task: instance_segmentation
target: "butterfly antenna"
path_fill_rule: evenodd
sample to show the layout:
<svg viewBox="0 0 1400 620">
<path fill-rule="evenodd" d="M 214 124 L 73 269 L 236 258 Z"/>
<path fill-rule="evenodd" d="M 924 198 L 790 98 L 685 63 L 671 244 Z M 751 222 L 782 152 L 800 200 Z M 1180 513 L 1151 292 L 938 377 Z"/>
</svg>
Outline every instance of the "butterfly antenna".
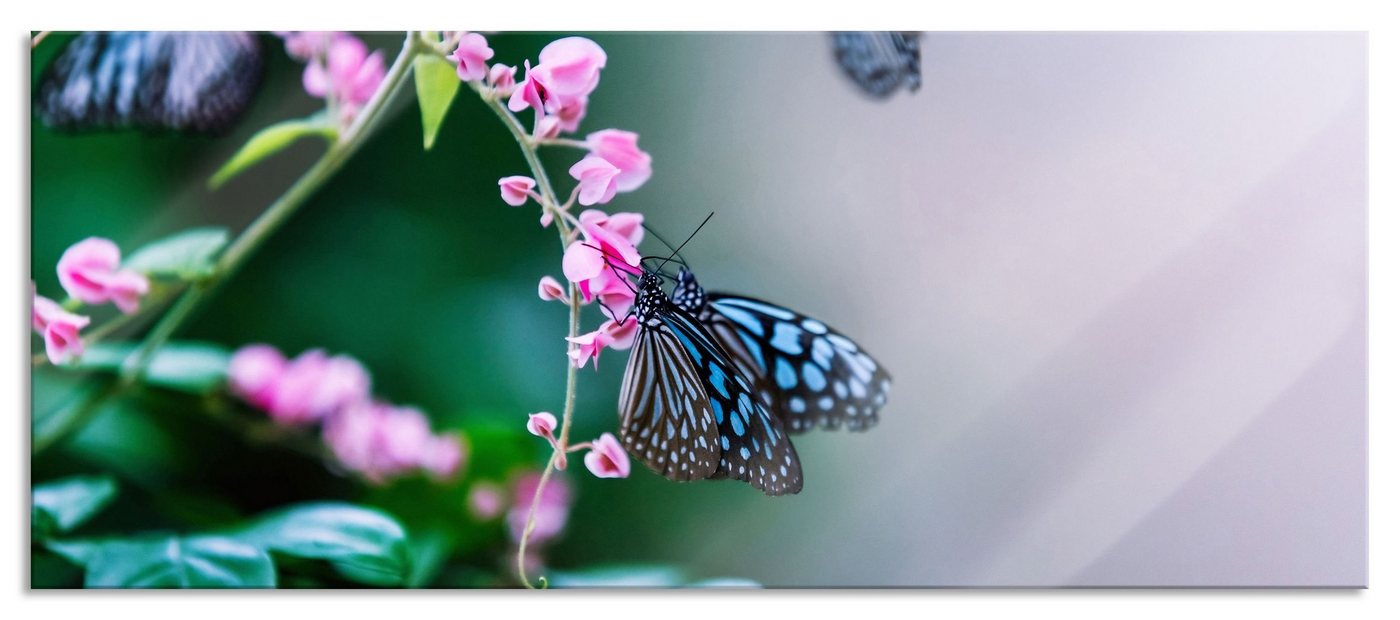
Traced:
<svg viewBox="0 0 1400 620">
<path fill-rule="evenodd" d="M 683 257 L 679 255 L 678 249 L 665 240 L 661 235 L 644 223 L 642 225 L 645 230 L 660 242 L 668 249 L 673 251 L 676 254 L 674 254 L 687 269 L 689 268 L 688 264 Z"/>
<path fill-rule="evenodd" d="M 710 219 L 714 216 L 713 210 L 690 235 L 686 239 L 679 247 L 674 248 L 672 254 L 663 262 L 670 262 L 678 255 L 680 250 L 687 244 L 688 244 Z M 680 263 L 684 264 L 683 259 Z"/>
</svg>

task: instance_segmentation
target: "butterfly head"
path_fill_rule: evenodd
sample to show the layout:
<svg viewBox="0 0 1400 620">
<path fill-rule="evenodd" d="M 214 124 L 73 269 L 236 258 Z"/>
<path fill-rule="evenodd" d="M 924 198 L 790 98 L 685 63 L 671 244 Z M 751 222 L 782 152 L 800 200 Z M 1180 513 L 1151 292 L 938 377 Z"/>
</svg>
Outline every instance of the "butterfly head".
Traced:
<svg viewBox="0 0 1400 620">
<path fill-rule="evenodd" d="M 654 272 L 646 271 L 639 275 L 637 296 L 634 302 L 634 310 L 640 321 L 646 322 L 650 319 L 666 300 L 666 296 L 662 288 L 663 282 L 661 276 Z"/>
</svg>

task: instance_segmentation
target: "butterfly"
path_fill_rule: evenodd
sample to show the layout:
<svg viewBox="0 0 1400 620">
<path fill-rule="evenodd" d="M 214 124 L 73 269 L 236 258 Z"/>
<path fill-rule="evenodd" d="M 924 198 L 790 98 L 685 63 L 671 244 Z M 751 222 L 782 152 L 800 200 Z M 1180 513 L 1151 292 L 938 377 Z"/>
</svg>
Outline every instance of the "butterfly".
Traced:
<svg viewBox="0 0 1400 620">
<path fill-rule="evenodd" d="M 34 100 L 37 116 L 50 128 L 69 130 L 137 128 L 217 133 L 228 128 L 247 106 L 262 76 L 262 55 L 255 35 L 245 32 L 136 32 L 82 32 L 61 50 L 42 75 Z"/>
<path fill-rule="evenodd" d="M 907 84 L 911 92 L 918 90 L 921 84 L 921 77 L 919 33 L 891 32 L 832 32 L 831 37 L 837 63 L 852 81 L 868 94 L 877 98 L 887 98 L 901 86 Z"/>
<path fill-rule="evenodd" d="M 877 411 L 886 403 L 891 382 L 888 372 L 854 342 L 822 322 L 783 307 L 745 296 L 705 291 L 687 266 L 679 270 L 671 298 L 674 305 L 699 321 L 727 353 L 770 410 L 782 420 L 788 433 L 799 433 L 815 427 L 834 429 L 843 425 L 852 430 L 865 430 L 877 422 Z"/>
<path fill-rule="evenodd" d="M 801 465 L 783 425 L 755 390 L 755 386 L 697 317 L 675 305 L 662 289 L 662 277 L 646 270 L 639 277 L 636 300 L 630 313 L 638 318 L 638 332 L 631 351 L 619 397 L 620 435 L 624 449 L 655 471 L 672 480 L 733 479 L 745 481 L 770 496 L 799 493 L 803 484 Z"/>
</svg>

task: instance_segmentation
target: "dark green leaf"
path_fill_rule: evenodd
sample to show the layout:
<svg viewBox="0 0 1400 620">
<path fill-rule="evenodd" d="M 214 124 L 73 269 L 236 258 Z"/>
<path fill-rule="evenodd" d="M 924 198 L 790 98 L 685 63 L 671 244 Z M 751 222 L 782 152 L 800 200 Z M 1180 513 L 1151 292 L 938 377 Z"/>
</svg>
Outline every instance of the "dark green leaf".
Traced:
<svg viewBox="0 0 1400 620">
<path fill-rule="evenodd" d="M 432 148 L 441 125 L 462 82 L 457 74 L 454 66 L 444 58 L 436 55 L 420 55 L 415 59 L 414 68 L 416 88 L 422 119 L 424 150 L 428 150 Z"/>
<path fill-rule="evenodd" d="M 124 267 L 150 275 L 175 277 L 185 280 L 202 279 L 212 274 L 217 256 L 228 243 L 230 233 L 224 228 L 195 228 L 150 243 L 134 252 L 125 262 Z"/>
<path fill-rule="evenodd" d="M 142 379 L 150 385 L 196 394 L 206 393 L 223 385 L 226 379 L 227 368 L 231 354 L 225 349 L 216 345 L 191 342 L 171 342 L 156 350 Z M 72 365 L 76 368 L 120 373 L 123 364 L 139 345 L 135 343 L 95 343 L 87 347 L 82 356 Z"/>
<path fill-rule="evenodd" d="M 257 133 L 227 162 L 210 178 L 209 185 L 211 189 L 215 189 L 247 168 L 284 149 L 303 137 L 312 136 L 321 136 L 329 141 L 337 138 L 338 132 L 335 126 L 325 114 L 318 114 L 307 118 L 290 120 L 267 127 Z"/>
<path fill-rule="evenodd" d="M 37 539 L 71 531 L 102 510 L 116 496 L 116 483 L 110 476 L 76 476 L 36 486 L 32 493 L 32 535 Z"/>
<path fill-rule="evenodd" d="M 392 517 L 378 510 L 349 504 L 329 502 L 299 505 L 272 513 L 258 519 L 252 525 L 233 532 L 238 539 L 274 552 L 302 558 L 328 561 L 344 578 L 367 584 L 388 586 L 404 584 L 413 568 L 404 528 Z"/>
<path fill-rule="evenodd" d="M 46 545 L 50 550 L 85 568 L 84 586 L 91 588 L 215 588 L 222 587 L 255 588 L 276 587 L 275 568 L 267 552 L 245 542 L 226 537 L 212 536 L 144 536 L 139 538 L 84 541 L 50 541 Z"/>
</svg>

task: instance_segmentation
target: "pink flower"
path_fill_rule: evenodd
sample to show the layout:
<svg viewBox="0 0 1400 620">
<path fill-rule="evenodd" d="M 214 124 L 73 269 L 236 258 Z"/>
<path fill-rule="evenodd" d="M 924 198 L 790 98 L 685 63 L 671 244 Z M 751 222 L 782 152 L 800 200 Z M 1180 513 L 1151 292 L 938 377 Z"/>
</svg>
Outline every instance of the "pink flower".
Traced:
<svg viewBox="0 0 1400 620">
<path fill-rule="evenodd" d="M 538 294 L 541 299 L 547 301 L 557 300 L 562 301 L 567 301 L 566 290 L 557 280 L 550 276 L 546 275 L 541 278 L 538 284 Z"/>
<path fill-rule="evenodd" d="M 567 482 L 558 477 L 552 477 L 544 487 L 530 540 L 537 543 L 548 541 L 561 533 L 567 523 L 572 499 L 572 491 Z M 513 539 L 518 542 L 522 537 L 541 474 L 534 472 L 522 474 L 514 483 L 512 505 L 507 514 L 506 522 Z"/>
<path fill-rule="evenodd" d="M 558 119 L 558 126 L 561 131 L 571 133 L 577 131 L 580 123 L 586 113 L 588 97 L 581 97 L 559 106 L 552 116 Z"/>
<path fill-rule="evenodd" d="M 508 105 L 509 109 L 517 112 L 529 107 L 535 108 L 537 116 L 544 113 L 555 113 L 569 106 L 576 106 L 597 87 L 601 70 L 606 65 L 606 54 L 594 41 L 580 37 L 567 37 L 550 43 L 541 51 L 539 66 L 532 67 L 526 62 L 525 80 L 513 94 Z"/>
<path fill-rule="evenodd" d="M 566 341 L 576 344 L 578 347 L 568 351 L 568 357 L 573 360 L 577 367 L 582 368 L 590 358 L 597 367 L 597 359 L 604 347 L 616 349 L 627 349 L 632 345 L 637 329 L 636 317 L 628 317 L 624 322 L 620 324 L 610 319 L 600 326 L 597 330 L 574 337 L 565 337 Z"/>
<path fill-rule="evenodd" d="M 327 357 L 322 350 L 309 350 L 288 363 L 276 381 L 266 409 L 275 422 L 290 425 L 300 425 L 318 421 L 341 408 L 366 399 L 369 395 L 370 381 L 368 374 L 358 362 L 346 356 Z"/>
<path fill-rule="evenodd" d="M 621 323 L 611 320 L 607 321 L 600 329 L 606 332 L 611 340 L 608 345 L 611 349 L 620 350 L 630 349 L 633 344 L 639 327 L 636 316 L 629 316 Z"/>
<path fill-rule="evenodd" d="M 124 313 L 130 314 L 138 310 L 140 298 L 149 291 L 149 283 L 145 276 L 131 270 L 119 270 L 121 258 L 120 251 L 114 242 L 104 238 L 90 237 L 70 246 L 59 260 L 57 269 L 60 282 L 69 295 L 87 304 L 98 304 L 111 301 Z"/>
<path fill-rule="evenodd" d="M 531 434 L 541 437 L 552 437 L 557 426 L 557 420 L 554 415 L 548 412 L 537 412 L 529 415 L 526 427 Z"/>
<path fill-rule="evenodd" d="M 50 362 L 56 365 L 65 363 L 83 353 L 84 347 L 78 332 L 90 323 L 90 318 L 65 311 L 56 301 L 35 294 L 33 298 L 32 309 L 32 325 L 35 330 L 44 336 L 46 355 Z"/>
<path fill-rule="evenodd" d="M 503 200 L 510 206 L 522 206 L 531 196 L 531 192 L 537 183 L 530 177 L 516 175 L 502 178 L 498 182 Z"/>
<path fill-rule="evenodd" d="M 630 462 L 625 451 L 616 438 L 610 433 L 603 433 L 598 439 L 592 442 L 592 448 L 584 457 L 585 467 L 598 478 L 627 478 L 630 473 Z"/>
<path fill-rule="evenodd" d="M 494 52 L 487 44 L 486 40 L 482 35 L 475 33 L 468 33 L 462 37 L 457 48 L 449 58 L 457 61 L 457 73 L 463 81 L 473 81 L 480 80 L 486 77 L 488 73 L 486 61 L 493 57 Z"/>
<path fill-rule="evenodd" d="M 586 142 L 592 154 L 602 158 L 621 171 L 617 178 L 618 191 L 628 192 L 637 189 L 651 176 L 651 156 L 637 147 L 638 133 L 614 129 L 607 129 L 589 134 L 586 138 Z"/>
<path fill-rule="evenodd" d="M 596 87 L 599 81 L 601 70 L 606 64 L 607 56 L 600 46 L 591 40 L 583 37 L 567 37 L 550 43 L 541 50 L 539 65 L 532 70 L 548 94 L 552 108 L 546 111 L 553 112 L 577 102 L 579 98 L 587 97 Z"/>
<path fill-rule="evenodd" d="M 544 113 L 546 92 L 543 86 L 536 78 L 529 61 L 525 60 L 525 78 L 512 93 L 507 105 L 508 109 L 514 112 L 522 111 L 527 108 L 535 108 L 537 118 Z"/>
<path fill-rule="evenodd" d="M 580 182 L 578 198 L 579 203 L 585 206 L 607 203 L 614 197 L 618 189 L 617 176 L 622 173 L 619 168 L 600 157 L 589 155 L 570 168 L 569 172 L 571 176 Z"/>
<path fill-rule="evenodd" d="M 594 362 L 596 370 L 598 357 L 602 351 L 611 341 L 611 337 L 601 330 L 585 333 L 575 337 L 565 337 L 566 341 L 578 345 L 567 352 L 568 356 L 578 368 L 583 368 L 591 358 Z"/>
<path fill-rule="evenodd" d="M 538 119 L 532 131 L 532 137 L 536 140 L 546 140 L 555 138 L 559 135 L 561 127 L 559 118 L 553 115 L 548 115 Z"/>
<path fill-rule="evenodd" d="M 241 348 L 234 354 L 229 363 L 228 376 L 231 392 L 253 405 L 265 410 L 271 407 L 277 384 L 286 366 L 286 359 L 276 348 L 265 344 L 253 344 Z"/>
<path fill-rule="evenodd" d="M 305 32 L 278 32 L 277 35 L 283 38 L 287 53 L 293 58 L 304 62 L 326 54 L 334 40 L 338 38 L 349 37 L 348 33 L 329 31 L 307 31 Z"/>
<path fill-rule="evenodd" d="M 431 437 L 422 448 L 418 464 L 420 468 L 436 479 L 445 480 L 454 476 L 460 470 L 465 458 L 465 449 L 463 440 L 460 436 L 453 434 Z"/>
<path fill-rule="evenodd" d="M 456 471 L 462 460 L 462 446 L 452 437 L 435 437 L 431 432 L 426 418 L 421 411 L 410 407 L 398 407 L 366 400 L 348 407 L 329 419 L 323 430 L 323 438 L 340 464 L 374 483 L 382 483 L 418 469 L 426 469 L 440 477 L 447 477 Z"/>
<path fill-rule="evenodd" d="M 385 75 L 383 56 L 380 50 L 370 54 L 363 42 L 351 35 L 333 38 L 323 58 L 313 59 L 307 66 L 303 74 L 303 85 L 309 94 L 319 97 L 330 97 L 340 105 L 345 118 L 351 118 L 373 95 Z"/>
<path fill-rule="evenodd" d="M 493 89 L 502 92 L 512 92 L 516 84 L 515 77 L 516 67 L 512 66 L 508 66 L 500 63 L 496 63 L 490 68 L 487 78 L 488 82 Z"/>
<path fill-rule="evenodd" d="M 468 493 L 467 503 L 469 513 L 478 520 L 485 521 L 498 518 L 505 510 L 503 493 L 499 486 L 486 482 L 478 482 L 471 487 Z"/>
<path fill-rule="evenodd" d="M 640 274 L 640 255 L 636 248 L 643 238 L 642 218 L 641 214 L 625 212 L 610 215 L 598 210 L 586 210 L 577 217 L 586 240 L 574 242 L 566 249 L 563 260 L 563 270 L 567 280 L 579 284 L 584 301 L 591 302 L 596 296 L 613 315 L 624 314 L 636 295 L 625 274 Z"/>
</svg>

